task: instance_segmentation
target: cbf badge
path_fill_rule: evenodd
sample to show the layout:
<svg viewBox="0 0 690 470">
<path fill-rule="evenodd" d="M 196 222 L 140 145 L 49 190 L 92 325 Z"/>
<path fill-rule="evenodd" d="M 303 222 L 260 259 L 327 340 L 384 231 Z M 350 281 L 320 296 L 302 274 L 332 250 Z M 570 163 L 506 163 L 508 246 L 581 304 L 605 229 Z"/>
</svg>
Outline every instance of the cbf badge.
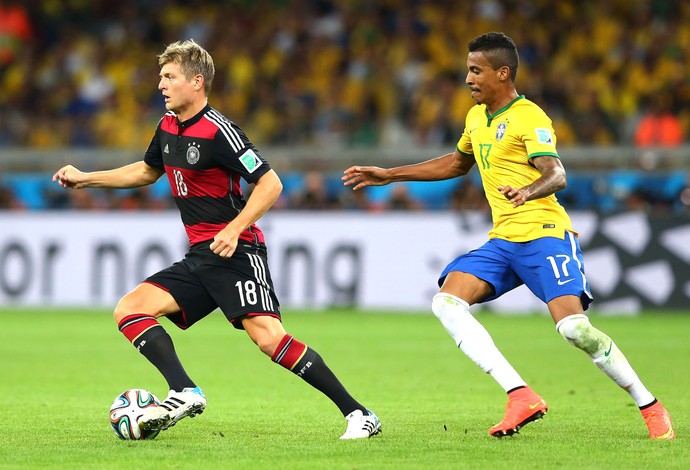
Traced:
<svg viewBox="0 0 690 470">
<path fill-rule="evenodd" d="M 195 164 L 199 161 L 200 157 L 200 153 L 199 149 L 195 146 L 195 143 L 191 144 L 187 144 L 189 145 L 186 155 L 187 162 L 190 164 Z"/>
<path fill-rule="evenodd" d="M 504 137 L 507 126 L 506 122 L 502 122 L 498 125 L 496 133 L 496 141 L 499 141 Z"/>
</svg>

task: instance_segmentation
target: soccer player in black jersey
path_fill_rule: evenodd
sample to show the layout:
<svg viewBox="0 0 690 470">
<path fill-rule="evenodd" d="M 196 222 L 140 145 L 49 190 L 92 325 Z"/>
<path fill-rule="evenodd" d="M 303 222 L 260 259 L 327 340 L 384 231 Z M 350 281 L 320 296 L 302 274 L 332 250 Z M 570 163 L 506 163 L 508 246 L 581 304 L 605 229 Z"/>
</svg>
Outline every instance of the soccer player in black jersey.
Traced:
<svg viewBox="0 0 690 470">
<path fill-rule="evenodd" d="M 317 352 L 288 334 L 283 327 L 278 302 L 269 271 L 264 236 L 255 223 L 276 201 L 282 190 L 281 180 L 238 126 L 209 105 L 207 99 L 215 72 L 212 56 L 192 40 L 170 44 L 159 57 L 160 79 L 158 87 L 164 98 L 167 112 L 160 121 L 143 160 L 117 169 L 85 173 L 69 164 L 57 171 L 52 178 L 65 188 L 133 188 L 155 183 L 164 173 L 168 179 L 190 243 L 190 248 L 184 259 L 151 276 L 122 298 L 115 309 L 114 316 L 120 331 L 160 371 L 171 390 L 163 403 L 144 414 L 139 423 L 142 429 L 165 430 L 183 418 L 202 413 L 207 403 L 203 392 L 186 373 L 177 356 L 171 338 L 157 320 L 165 315 L 180 328 L 186 329 L 219 307 L 235 328 L 244 329 L 261 351 L 330 398 L 347 419 L 347 429 L 340 439 L 367 438 L 380 432 L 381 425 L 377 417 L 349 394 Z M 244 200 L 239 178 L 255 185 L 250 197 Z"/>
</svg>

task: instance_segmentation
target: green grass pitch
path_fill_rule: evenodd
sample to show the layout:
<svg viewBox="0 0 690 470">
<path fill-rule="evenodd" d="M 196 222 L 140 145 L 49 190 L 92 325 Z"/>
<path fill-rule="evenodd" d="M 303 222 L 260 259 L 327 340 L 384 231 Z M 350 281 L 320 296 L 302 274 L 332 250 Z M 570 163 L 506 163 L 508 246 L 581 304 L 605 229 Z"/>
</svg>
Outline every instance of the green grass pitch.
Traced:
<svg viewBox="0 0 690 470">
<path fill-rule="evenodd" d="M 218 311 L 184 333 L 163 320 L 191 377 L 204 389 L 209 401 L 204 415 L 184 420 L 152 441 L 118 441 L 108 423 L 108 409 L 115 396 L 127 388 L 146 388 L 163 398 L 167 391 L 162 377 L 123 339 L 107 311 L 0 309 L 0 351 L 2 387 L 0 398 L 0 468 L 264 469 L 438 469 L 469 468 L 515 469 L 690 468 L 690 315 L 653 312 L 637 317 L 593 317 L 593 323 L 614 338 L 647 386 L 663 401 L 673 416 L 678 439 L 669 443 L 649 441 L 643 421 L 632 400 L 592 365 L 583 353 L 570 346 L 556 333 L 552 321 L 544 315 L 508 316 L 476 315 L 517 370 L 548 402 L 550 409 L 544 420 L 528 425 L 516 436 L 500 439 L 488 436 L 488 428 L 501 419 L 505 404 L 504 392 L 457 349 L 432 314 L 398 314 L 354 311 L 284 312 L 285 329 L 318 351 L 354 396 L 377 412 L 383 423 L 383 434 L 364 441 L 338 441 L 346 425 L 334 404 L 261 354 L 243 332 L 232 329 Z"/>
</svg>

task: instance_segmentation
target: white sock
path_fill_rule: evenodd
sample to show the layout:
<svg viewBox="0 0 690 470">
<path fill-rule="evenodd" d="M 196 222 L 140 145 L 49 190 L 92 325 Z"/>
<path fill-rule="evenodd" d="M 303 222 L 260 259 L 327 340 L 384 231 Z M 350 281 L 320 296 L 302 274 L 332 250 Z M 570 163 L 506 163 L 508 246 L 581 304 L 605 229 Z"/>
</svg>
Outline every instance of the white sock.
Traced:
<svg viewBox="0 0 690 470">
<path fill-rule="evenodd" d="M 485 372 L 491 375 L 506 392 L 526 384 L 497 348 L 488 332 L 471 314 L 467 302 L 455 296 L 445 293 L 439 293 L 434 296 L 432 303 L 432 311 L 441 322 L 461 350 Z"/>
<path fill-rule="evenodd" d="M 622 388 L 629 393 L 638 406 L 644 406 L 654 401 L 654 397 L 645 387 L 623 354 L 610 337 L 592 326 L 586 315 L 582 314 L 575 314 L 567 317 L 559 321 L 556 326 L 558 332 L 571 344 L 584 351 L 596 366 Z"/>
</svg>

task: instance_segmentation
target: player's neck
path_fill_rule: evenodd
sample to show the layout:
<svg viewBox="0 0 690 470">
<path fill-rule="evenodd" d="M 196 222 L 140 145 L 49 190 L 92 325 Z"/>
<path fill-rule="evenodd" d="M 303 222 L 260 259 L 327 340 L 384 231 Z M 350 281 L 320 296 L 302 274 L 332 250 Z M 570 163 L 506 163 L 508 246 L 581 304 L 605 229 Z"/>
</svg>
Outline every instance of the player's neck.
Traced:
<svg viewBox="0 0 690 470">
<path fill-rule="evenodd" d="M 182 122 L 186 121 L 197 115 L 208 103 L 206 98 L 202 99 L 204 100 L 199 100 L 192 103 L 187 107 L 176 114 L 179 121 Z"/>
<path fill-rule="evenodd" d="M 490 103 L 486 103 L 486 107 L 489 114 L 492 115 L 499 111 L 507 106 L 516 99 L 519 95 L 514 88 L 511 91 L 497 98 L 494 102 Z"/>
</svg>

